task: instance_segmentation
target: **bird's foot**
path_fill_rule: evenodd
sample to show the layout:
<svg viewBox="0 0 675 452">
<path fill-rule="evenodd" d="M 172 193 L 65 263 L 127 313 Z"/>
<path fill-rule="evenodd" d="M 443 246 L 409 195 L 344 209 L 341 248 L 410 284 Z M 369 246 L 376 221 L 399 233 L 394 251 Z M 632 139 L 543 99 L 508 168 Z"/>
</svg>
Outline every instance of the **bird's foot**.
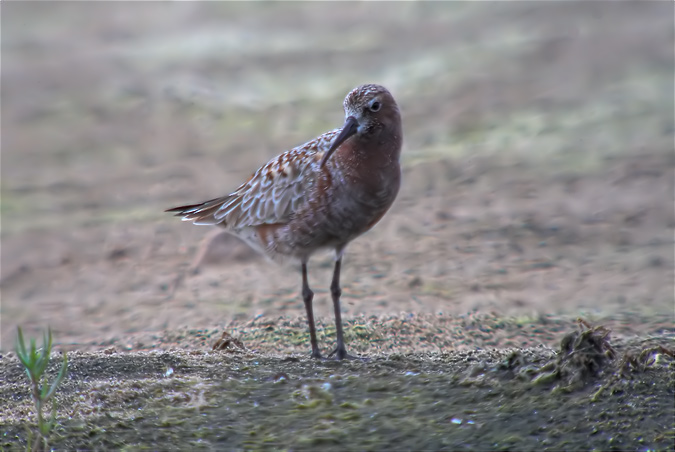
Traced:
<svg viewBox="0 0 675 452">
<path fill-rule="evenodd" d="M 341 360 L 349 360 L 368 361 L 368 358 L 360 357 L 352 355 L 347 353 L 346 349 L 338 347 L 328 355 L 327 359 L 332 359 L 340 361 Z"/>
</svg>

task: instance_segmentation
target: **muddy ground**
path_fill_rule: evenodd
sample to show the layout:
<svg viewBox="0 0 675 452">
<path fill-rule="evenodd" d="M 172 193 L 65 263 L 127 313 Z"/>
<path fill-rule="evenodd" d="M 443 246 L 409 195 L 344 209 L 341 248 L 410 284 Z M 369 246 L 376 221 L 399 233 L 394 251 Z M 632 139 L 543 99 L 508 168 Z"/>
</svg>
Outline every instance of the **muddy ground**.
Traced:
<svg viewBox="0 0 675 452">
<path fill-rule="evenodd" d="M 27 389 L 12 351 L 17 324 L 31 337 L 50 325 L 59 349 L 69 352 L 72 370 L 60 396 L 59 426 L 51 442 L 58 448 L 309 448 L 319 444 L 365 449 L 568 449 L 581 448 L 645 450 L 673 447 L 673 362 L 666 352 L 647 353 L 639 363 L 624 358 L 658 346 L 674 348 L 674 293 L 673 6 L 668 3 L 549 3 L 216 4 L 18 3 L 2 4 L 1 315 L 0 380 L 2 444 L 9 449 L 26 443 L 25 425 L 32 419 Z M 349 246 L 343 269 L 343 316 L 351 349 L 372 359 L 364 363 L 310 362 L 298 270 L 269 264 L 229 236 L 219 236 L 195 275 L 190 269 L 196 250 L 210 229 L 186 224 L 161 212 L 166 208 L 226 194 L 271 157 L 342 123 L 341 99 L 354 85 L 381 82 L 395 94 L 404 116 L 403 187 L 395 206 L 376 228 Z M 578 329 L 577 316 L 610 329 L 614 355 L 578 381 L 537 381 L 547 363 L 562 365 L 561 340 Z M 332 307 L 328 295 L 332 258 L 322 254 L 311 262 L 310 275 L 323 350 L 333 347 Z M 224 330 L 243 344 L 210 351 Z"/>
</svg>

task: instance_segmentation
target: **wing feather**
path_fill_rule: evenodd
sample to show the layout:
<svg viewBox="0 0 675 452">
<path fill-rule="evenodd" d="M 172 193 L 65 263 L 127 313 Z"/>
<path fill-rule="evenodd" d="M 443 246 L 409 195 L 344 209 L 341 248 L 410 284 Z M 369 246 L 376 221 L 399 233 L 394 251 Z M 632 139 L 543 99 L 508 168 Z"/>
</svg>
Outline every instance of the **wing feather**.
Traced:
<svg viewBox="0 0 675 452">
<path fill-rule="evenodd" d="M 220 225 L 235 230 L 257 225 L 286 223 L 290 218 L 306 201 L 307 192 L 315 181 L 315 175 L 319 170 L 319 161 L 341 129 L 337 129 L 326 133 L 311 141 L 275 157 L 262 167 L 246 182 L 229 195 L 207 201 L 203 203 L 178 207 L 167 210 L 167 212 L 174 212 L 185 221 L 191 221 L 195 224 L 204 225 Z"/>
</svg>

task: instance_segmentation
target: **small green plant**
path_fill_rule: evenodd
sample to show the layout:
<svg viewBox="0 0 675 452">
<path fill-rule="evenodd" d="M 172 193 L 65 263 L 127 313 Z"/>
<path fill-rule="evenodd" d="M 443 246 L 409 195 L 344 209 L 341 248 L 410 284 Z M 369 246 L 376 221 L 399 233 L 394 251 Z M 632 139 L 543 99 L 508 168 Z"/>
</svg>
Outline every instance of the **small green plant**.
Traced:
<svg viewBox="0 0 675 452">
<path fill-rule="evenodd" d="M 67 354 L 63 352 L 63 361 L 60 371 L 53 382 L 49 385 L 45 373 L 52 350 L 52 334 L 50 328 L 47 333 L 43 333 L 43 343 L 41 349 L 37 348 L 35 339 L 30 339 L 30 349 L 27 348 L 21 328 L 18 326 L 16 353 L 27 375 L 31 385 L 31 392 L 37 413 L 36 441 L 33 445 L 33 450 L 39 450 L 41 444 L 47 449 L 47 439 L 55 424 L 56 416 L 56 405 L 53 401 L 51 415 L 47 420 L 43 415 L 43 410 L 48 401 L 52 398 L 55 392 L 66 376 L 67 370 Z M 29 437 L 29 449 L 32 438 Z"/>
</svg>

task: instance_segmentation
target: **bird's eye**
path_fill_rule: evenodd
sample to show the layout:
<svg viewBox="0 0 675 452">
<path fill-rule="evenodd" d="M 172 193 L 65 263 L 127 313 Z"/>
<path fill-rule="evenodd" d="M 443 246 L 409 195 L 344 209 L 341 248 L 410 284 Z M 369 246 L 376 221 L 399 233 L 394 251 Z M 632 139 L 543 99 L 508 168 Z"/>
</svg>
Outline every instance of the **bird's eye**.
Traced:
<svg viewBox="0 0 675 452">
<path fill-rule="evenodd" d="M 371 103 L 370 107 L 369 107 L 372 112 L 376 112 L 380 110 L 381 106 L 381 103 L 377 101 L 375 101 Z"/>
</svg>

